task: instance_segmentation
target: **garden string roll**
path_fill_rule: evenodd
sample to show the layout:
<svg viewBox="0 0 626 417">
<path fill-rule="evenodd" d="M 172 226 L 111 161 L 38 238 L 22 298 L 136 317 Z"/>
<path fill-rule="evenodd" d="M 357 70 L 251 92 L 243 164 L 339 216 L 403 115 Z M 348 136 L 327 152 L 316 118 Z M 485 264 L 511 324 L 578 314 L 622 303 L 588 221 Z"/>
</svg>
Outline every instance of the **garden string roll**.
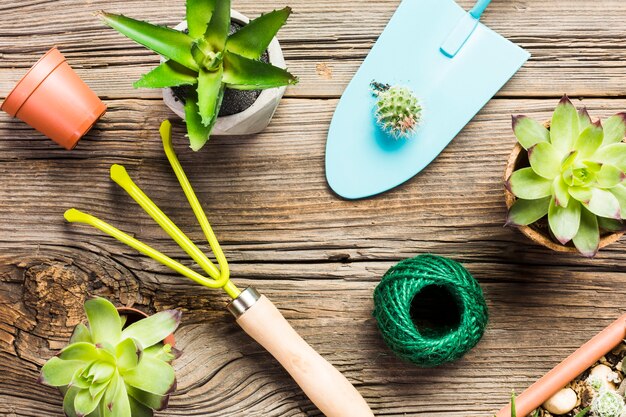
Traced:
<svg viewBox="0 0 626 417">
<path fill-rule="evenodd" d="M 482 291 L 478 283 L 466 269 L 459 263 L 446 258 L 432 255 L 422 255 L 401 262 L 389 269 L 385 274 L 374 292 L 374 315 L 384 340 L 397 356 L 423 367 L 430 367 L 457 360 L 477 344 L 483 334 L 488 322 L 488 309 Z M 457 313 L 454 321 L 434 326 L 423 326 L 412 314 L 412 309 L 418 308 L 419 294 L 428 292 L 437 295 L 435 300 L 429 300 L 439 306 L 453 303 Z"/>
</svg>

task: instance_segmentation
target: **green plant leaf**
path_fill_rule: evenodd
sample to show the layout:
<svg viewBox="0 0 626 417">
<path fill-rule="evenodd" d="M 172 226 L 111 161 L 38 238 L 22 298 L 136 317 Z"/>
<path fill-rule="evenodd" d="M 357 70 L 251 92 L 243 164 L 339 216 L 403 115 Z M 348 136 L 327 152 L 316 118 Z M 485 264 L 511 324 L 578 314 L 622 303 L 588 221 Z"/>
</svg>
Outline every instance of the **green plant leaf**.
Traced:
<svg viewBox="0 0 626 417">
<path fill-rule="evenodd" d="M 103 411 L 105 411 L 104 415 L 109 415 L 113 407 L 113 404 L 117 390 L 118 383 L 125 384 L 122 378 L 117 371 L 112 377 L 102 399 Z"/>
<path fill-rule="evenodd" d="M 586 417 L 590 411 L 591 409 L 591 407 L 589 406 L 584 408 L 579 412 L 573 417 Z"/>
<path fill-rule="evenodd" d="M 604 230 L 612 232 L 621 232 L 625 230 L 626 226 L 623 221 L 619 220 L 606 218 L 602 217 L 597 217 L 599 227 Z"/>
<path fill-rule="evenodd" d="M 597 188 L 577 187 L 570 187 L 570 195 L 580 202 L 590 211 L 596 215 L 602 217 L 620 219 L 620 205 L 618 199 L 609 191 Z"/>
<path fill-rule="evenodd" d="M 563 155 L 571 151 L 574 144 L 579 135 L 579 127 L 578 112 L 565 94 L 555 109 L 552 119 L 550 131 L 551 142 L 555 149 Z"/>
<path fill-rule="evenodd" d="M 568 186 L 560 175 L 555 178 L 553 185 L 553 193 L 555 200 L 555 205 L 565 207 L 569 204 L 570 197 L 569 190 Z"/>
<path fill-rule="evenodd" d="M 79 360 L 85 362 L 91 362 L 96 360 L 100 357 L 97 347 L 91 343 L 85 342 L 77 342 L 69 345 L 63 349 L 61 351 L 58 356 L 64 360 Z"/>
<path fill-rule="evenodd" d="M 265 89 L 269 88 L 297 84 L 297 78 L 285 70 L 263 62 L 249 59 L 230 52 L 225 52 L 224 57 L 224 67 L 223 82 L 232 89 L 247 90 Z"/>
<path fill-rule="evenodd" d="M 552 181 L 539 176 L 534 172 L 532 168 L 528 167 L 516 171 L 513 173 L 507 182 L 507 187 L 513 194 L 519 198 L 527 200 L 534 200 L 549 196 L 551 195 L 552 189 Z"/>
<path fill-rule="evenodd" d="M 185 67 L 170 59 L 162 63 L 151 71 L 145 74 L 137 81 L 132 85 L 136 88 L 164 88 L 185 85 L 194 85 L 197 81 L 198 73 Z"/>
<path fill-rule="evenodd" d="M 105 390 L 108 386 L 110 382 L 110 380 L 108 380 L 103 382 L 91 384 L 87 387 L 91 396 L 93 397 L 97 396 L 102 393 L 103 395 Z"/>
<path fill-rule="evenodd" d="M 621 170 L 609 164 L 603 164 L 600 169 L 596 176 L 596 179 L 601 188 L 610 188 L 614 187 L 623 182 L 626 178 L 626 174 Z"/>
<path fill-rule="evenodd" d="M 548 214 L 548 218 L 550 229 L 557 239 L 563 245 L 572 240 L 578 231 L 580 223 L 581 213 L 581 205 L 577 200 L 571 199 L 569 203 L 566 207 L 562 207 L 554 205 L 554 199 L 552 199 L 550 203 Z"/>
<path fill-rule="evenodd" d="M 123 374 L 124 381 L 129 385 L 146 392 L 159 395 L 164 395 L 172 391 L 175 387 L 176 382 L 174 370 L 168 363 L 152 358 L 148 356 L 144 356 L 137 366 Z"/>
<path fill-rule="evenodd" d="M 149 317 L 143 319 L 132 324 L 122 331 L 122 339 L 131 338 L 137 340 L 144 349 L 153 345 L 161 341 L 166 337 L 173 333 L 180 323 L 182 313 L 177 310 L 167 310 L 155 314 Z"/>
<path fill-rule="evenodd" d="M 604 132 L 605 130 L 603 145 L 607 145 L 622 142 L 626 134 L 626 113 L 619 113 L 607 119 L 604 123 Z"/>
<path fill-rule="evenodd" d="M 512 392 L 511 397 L 511 417 L 517 417 L 516 402 L 516 397 L 514 392 Z"/>
<path fill-rule="evenodd" d="M 128 397 L 129 402 L 131 411 L 132 417 L 152 417 L 153 413 L 152 409 L 142 404 L 132 397 Z"/>
<path fill-rule="evenodd" d="M 593 155 L 602 143 L 604 135 L 602 126 L 599 120 L 595 123 L 594 123 L 581 132 L 575 143 L 575 147 L 578 151 L 581 158 L 586 158 Z"/>
<path fill-rule="evenodd" d="M 105 417 L 130 417 L 132 416 L 129 399 L 124 382 L 121 378 L 116 378 L 117 380 L 115 387 L 115 392 L 111 400 L 106 405 L 104 408 L 105 412 Z"/>
<path fill-rule="evenodd" d="M 77 371 L 81 370 L 87 365 L 84 361 L 78 360 L 63 360 L 55 356 L 46 362 L 42 368 L 40 376 L 40 382 L 52 386 L 65 386 L 70 384 Z"/>
<path fill-rule="evenodd" d="M 78 392 L 75 397 L 74 402 L 74 409 L 77 415 L 81 416 L 85 416 L 89 414 L 95 410 L 99 403 L 104 393 L 104 391 L 93 397 L 88 389 L 83 389 Z"/>
<path fill-rule="evenodd" d="M 115 366 L 112 363 L 100 361 L 92 364 L 87 374 L 91 377 L 94 383 L 102 382 L 110 380 L 114 374 L 116 370 Z"/>
<path fill-rule="evenodd" d="M 619 185 L 615 187 L 614 187 L 609 190 L 617 199 L 619 203 L 621 210 L 621 217 L 622 219 L 626 219 L 626 187 L 623 185 Z"/>
<path fill-rule="evenodd" d="M 285 8 L 267 13 L 251 21 L 241 29 L 229 36 L 226 45 L 226 50 L 250 59 L 259 59 L 264 52 L 281 27 L 285 24 L 292 11 L 290 7 Z"/>
<path fill-rule="evenodd" d="M 563 171 L 571 167 L 576 160 L 578 156 L 578 150 L 573 150 L 575 151 L 571 151 L 565 158 L 564 157 L 561 163 L 561 170 Z"/>
<path fill-rule="evenodd" d="M 161 343 L 152 346 L 144 350 L 144 354 L 153 358 L 167 362 L 170 362 L 178 357 L 181 353 L 172 347 L 168 344 L 164 345 Z"/>
<path fill-rule="evenodd" d="M 220 102 L 223 95 L 223 89 L 222 80 L 223 68 L 219 67 L 217 71 L 207 71 L 201 68 L 198 79 L 198 87 L 197 91 L 198 97 L 198 106 L 203 125 L 208 128 L 212 128 L 217 118 L 219 111 Z"/>
<path fill-rule="evenodd" d="M 78 417 L 74 409 L 74 402 L 77 394 L 81 389 L 73 386 L 68 388 L 67 392 L 65 394 L 63 402 L 63 411 L 67 417 Z"/>
<path fill-rule="evenodd" d="M 77 343 L 82 342 L 93 343 L 91 336 L 91 334 L 89 330 L 84 324 L 80 323 L 74 329 L 71 337 L 70 338 L 69 344 Z"/>
<path fill-rule="evenodd" d="M 588 204 L 592 196 L 592 192 L 590 187 L 572 186 L 574 187 L 569 187 L 568 191 L 571 196 L 581 203 Z"/>
<path fill-rule="evenodd" d="M 185 119 L 187 130 L 187 136 L 190 142 L 190 146 L 192 150 L 197 151 L 201 149 L 209 139 L 209 136 L 211 132 L 211 127 L 206 127 L 202 122 L 197 102 L 198 98 L 197 93 L 194 89 L 186 98 L 185 107 Z"/>
<path fill-rule="evenodd" d="M 88 319 L 93 341 L 97 344 L 105 342 L 113 344 L 117 344 L 120 339 L 121 330 L 120 325 L 120 319 L 119 314 L 113 304 L 104 298 L 97 297 L 86 301 L 84 305 L 85 311 Z"/>
<path fill-rule="evenodd" d="M 601 147 L 593 156 L 591 159 L 594 161 L 602 163 L 607 163 L 615 166 L 624 171 L 626 171 L 626 143 L 617 143 Z"/>
<path fill-rule="evenodd" d="M 194 39 L 188 35 L 173 29 L 126 17 L 126 16 L 113 14 L 104 12 L 100 12 L 100 16 L 104 23 L 136 42 L 169 59 L 171 59 L 188 68 L 194 70 L 198 70 L 198 66 L 191 53 L 191 49 Z"/>
<path fill-rule="evenodd" d="M 158 411 L 166 408 L 168 404 L 169 395 L 162 395 L 152 394 L 134 387 L 132 385 L 128 385 L 127 388 L 128 394 L 135 399 L 145 406 Z"/>
<path fill-rule="evenodd" d="M 231 21 L 230 8 L 231 0 L 220 0 L 215 2 L 214 9 L 203 37 L 206 42 L 210 45 L 214 52 L 219 52 L 224 50 L 229 33 Z"/>
<path fill-rule="evenodd" d="M 548 212 L 550 201 L 550 197 L 544 197 L 546 198 L 535 200 L 531 200 L 517 199 L 508 212 L 507 225 L 523 226 L 531 224 L 545 216 Z"/>
<path fill-rule="evenodd" d="M 561 155 L 549 142 L 542 142 L 528 149 L 528 153 L 530 164 L 534 172 L 540 176 L 550 180 L 552 180 L 561 173 Z"/>
<path fill-rule="evenodd" d="M 573 242 L 575 246 L 582 255 L 586 257 L 591 257 L 595 256 L 599 248 L 600 235 L 597 217 L 586 209 L 581 209 L 580 225 L 577 234 L 573 237 Z"/>
<path fill-rule="evenodd" d="M 550 132 L 541 124 L 529 117 L 520 115 L 521 116 L 512 116 L 512 126 L 516 137 L 521 146 L 525 149 L 529 149 L 539 143 L 545 142 L 549 142 L 550 138 Z"/>
<path fill-rule="evenodd" d="M 592 121 L 586 108 L 586 107 L 581 108 L 583 109 L 578 110 L 579 128 L 579 132 L 582 132 L 588 127 L 592 124 Z"/>
<path fill-rule="evenodd" d="M 117 364 L 119 370 L 123 372 L 130 369 L 136 367 L 142 355 L 142 348 L 138 341 L 130 338 L 125 339 L 116 346 L 116 350 Z"/>
<path fill-rule="evenodd" d="M 216 4 L 216 0 L 186 0 L 186 18 L 188 26 L 189 35 L 194 39 L 198 39 L 204 35 Z"/>
</svg>

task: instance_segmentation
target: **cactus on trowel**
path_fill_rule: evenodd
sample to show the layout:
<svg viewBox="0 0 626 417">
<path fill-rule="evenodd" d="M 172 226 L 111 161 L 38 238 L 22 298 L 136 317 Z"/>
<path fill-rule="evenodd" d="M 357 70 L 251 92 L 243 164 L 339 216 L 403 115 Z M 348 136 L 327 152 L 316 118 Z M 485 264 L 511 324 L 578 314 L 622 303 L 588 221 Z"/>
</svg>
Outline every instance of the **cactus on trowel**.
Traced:
<svg viewBox="0 0 626 417">
<path fill-rule="evenodd" d="M 393 86 L 373 81 L 371 85 L 373 93 L 377 98 L 375 109 L 375 114 L 377 122 L 381 129 L 397 139 L 403 138 L 407 138 L 414 134 L 420 124 L 422 116 L 421 113 L 422 109 L 417 98 L 410 89 L 400 86 Z"/>
</svg>

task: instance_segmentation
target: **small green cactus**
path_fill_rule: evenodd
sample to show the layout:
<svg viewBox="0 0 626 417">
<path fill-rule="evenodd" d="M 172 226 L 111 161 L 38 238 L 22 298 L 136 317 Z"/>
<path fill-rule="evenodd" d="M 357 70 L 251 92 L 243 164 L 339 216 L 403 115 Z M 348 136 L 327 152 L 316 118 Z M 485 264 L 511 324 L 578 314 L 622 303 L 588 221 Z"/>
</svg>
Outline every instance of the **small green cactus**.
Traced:
<svg viewBox="0 0 626 417">
<path fill-rule="evenodd" d="M 594 399 L 591 405 L 591 410 L 593 416 L 600 417 L 620 417 L 625 409 L 624 398 L 618 393 L 609 389 L 603 389 Z"/>
<path fill-rule="evenodd" d="M 371 85 L 373 93 L 377 98 L 375 113 L 377 122 L 381 129 L 397 139 L 403 138 L 407 138 L 414 134 L 421 121 L 421 113 L 422 109 L 417 98 L 409 88 L 398 86 L 392 86 L 388 84 L 384 84 L 373 81 Z"/>
</svg>

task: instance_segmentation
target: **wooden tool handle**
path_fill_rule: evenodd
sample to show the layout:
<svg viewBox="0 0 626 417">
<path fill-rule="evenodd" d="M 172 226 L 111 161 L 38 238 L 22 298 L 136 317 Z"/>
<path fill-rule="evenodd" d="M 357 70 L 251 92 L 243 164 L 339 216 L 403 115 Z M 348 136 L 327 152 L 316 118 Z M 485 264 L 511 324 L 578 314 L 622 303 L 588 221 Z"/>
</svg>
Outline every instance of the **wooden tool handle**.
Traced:
<svg viewBox="0 0 626 417">
<path fill-rule="evenodd" d="M 373 413 L 363 398 L 349 381 L 335 368 L 323 358 L 300 337 L 268 298 L 261 296 L 252 307 L 237 319 L 237 323 L 253 338 L 275 357 L 289 373 L 313 403 L 328 417 L 373 417 Z"/>
</svg>

